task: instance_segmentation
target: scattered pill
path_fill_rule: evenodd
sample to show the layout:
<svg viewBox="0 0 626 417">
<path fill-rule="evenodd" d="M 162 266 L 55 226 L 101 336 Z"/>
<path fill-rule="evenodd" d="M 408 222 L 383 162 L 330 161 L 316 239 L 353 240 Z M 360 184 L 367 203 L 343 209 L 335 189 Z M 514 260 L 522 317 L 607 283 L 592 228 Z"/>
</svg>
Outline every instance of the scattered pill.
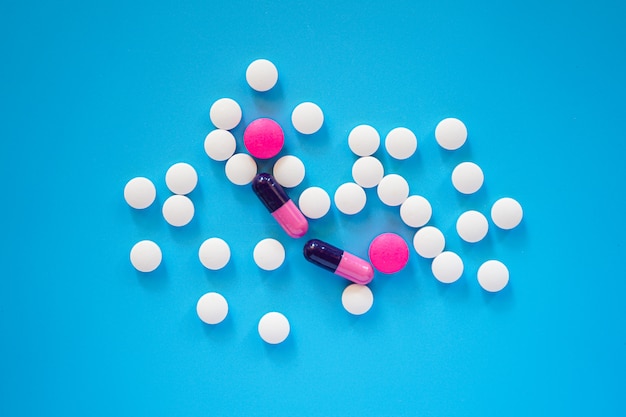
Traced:
<svg viewBox="0 0 626 417">
<path fill-rule="evenodd" d="M 364 285 L 354 284 L 349 284 L 344 290 L 342 294 L 342 304 L 345 310 L 351 314 L 356 315 L 360 315 L 364 314 L 370 310 L 373 304 L 374 299 L 373 294 L 370 288 Z"/>
<path fill-rule="evenodd" d="M 331 202 L 328 193 L 323 189 L 319 187 L 309 187 L 302 192 L 299 198 L 298 204 L 301 211 L 305 216 L 311 219 L 319 219 L 328 213 Z"/>
<path fill-rule="evenodd" d="M 362 157 L 356 160 L 352 168 L 352 175 L 355 182 L 363 188 L 371 188 L 377 186 L 384 176 L 384 169 L 382 163 L 377 158 L 370 156 Z"/>
<path fill-rule="evenodd" d="M 193 218 L 195 209 L 192 201 L 187 196 L 181 195 L 172 195 L 164 203 L 162 209 L 162 213 L 167 223 L 173 226 L 180 227 L 187 225 Z"/>
<path fill-rule="evenodd" d="M 464 162 L 457 165 L 453 171 L 452 176 L 452 182 L 455 189 L 461 193 L 466 194 L 472 194 L 478 191 L 484 183 L 484 175 L 482 169 L 476 164 L 472 162 Z"/>
<path fill-rule="evenodd" d="M 228 313 L 228 304 L 225 298 L 221 294 L 214 292 L 209 292 L 200 297 L 196 306 L 196 311 L 198 316 L 204 323 L 213 325 L 221 323 L 226 317 Z"/>
<path fill-rule="evenodd" d="M 371 264 L 358 257 L 325 242 L 317 239 L 312 239 L 305 243 L 303 251 L 304 256 L 308 261 L 329 271 L 335 274 L 358 284 L 367 284 L 373 279 L 374 271 Z"/>
<path fill-rule="evenodd" d="M 230 98 L 221 98 L 214 102 L 210 109 L 210 118 L 212 123 L 219 129 L 230 130 L 236 127 L 240 123 L 242 116 L 242 112 L 241 108 L 237 102 Z"/>
<path fill-rule="evenodd" d="M 142 240 L 133 246 L 130 253 L 130 259 L 131 263 L 135 269 L 141 272 L 152 272 L 159 266 L 162 260 L 162 253 L 160 248 L 155 242 L 148 240 Z"/>
<path fill-rule="evenodd" d="M 406 180 L 401 176 L 397 174 L 389 174 L 384 176 L 378 185 L 377 190 L 380 201 L 389 206 L 399 206 L 408 198 L 409 192 L 409 186 Z"/>
<path fill-rule="evenodd" d="M 252 183 L 253 190 L 277 222 L 290 237 L 297 238 L 304 236 L 308 229 L 308 222 L 295 204 L 289 197 L 283 189 L 270 174 L 264 173 L 260 173 L 254 179 Z"/>
<path fill-rule="evenodd" d="M 455 150 L 460 148 L 465 142 L 467 138 L 467 128 L 461 120 L 454 118 L 446 118 L 439 122 L 435 130 L 435 136 L 436 140 L 441 147 L 447 150 Z"/>
<path fill-rule="evenodd" d="M 181 162 L 173 165 L 167 170 L 165 179 L 167 187 L 172 193 L 177 194 L 184 195 L 188 194 L 195 189 L 198 181 L 198 176 L 194 168 L 190 165 L 186 163 Z"/>
<path fill-rule="evenodd" d="M 512 198 L 506 197 L 498 200 L 493 204 L 491 211 L 491 216 L 492 220 L 497 227 L 507 230 L 512 229 L 519 225 L 523 217 L 523 209 L 519 202 Z"/>
<path fill-rule="evenodd" d="M 305 167 L 302 161 L 298 157 L 291 155 L 287 155 L 278 159 L 274 165 L 273 170 L 273 175 L 276 181 L 283 187 L 292 188 L 298 186 L 303 180 L 305 176 Z"/>
<path fill-rule="evenodd" d="M 230 158 L 234 153 L 236 149 L 236 139 L 230 131 L 221 129 L 215 129 L 206 136 L 204 143 L 204 148 L 207 155 L 210 158 L 216 161 L 224 161 Z"/>
<path fill-rule="evenodd" d="M 288 319 L 282 314 L 278 312 L 268 312 L 260 320 L 258 326 L 258 332 L 263 341 L 269 344 L 280 344 L 287 338 L 290 332 L 290 325 Z"/>
<path fill-rule="evenodd" d="M 266 238 L 257 243 L 253 251 L 253 258 L 258 267 L 267 271 L 271 271 L 275 270 L 281 266 L 285 259 L 285 250 L 282 244 L 278 240 L 271 238 Z"/>
<path fill-rule="evenodd" d="M 262 92 L 268 91 L 276 85 L 278 78 L 278 72 L 276 66 L 270 61 L 266 59 L 257 59 L 249 65 L 246 71 L 246 78 L 247 82 L 251 88 L 257 91 Z"/>
<path fill-rule="evenodd" d="M 243 153 L 238 153 L 229 158 L 225 165 L 225 172 L 228 179 L 235 185 L 246 185 L 250 183 L 257 174 L 257 165 L 254 159 L 250 155 Z"/>
<path fill-rule="evenodd" d="M 445 246 L 445 238 L 442 232 L 438 228 L 431 226 L 425 226 L 417 231 L 415 235 L 414 234 L 413 244 L 416 251 L 419 255 L 425 258 L 434 258 L 442 252 Z"/>
<path fill-rule="evenodd" d="M 431 265 L 432 272 L 435 278 L 439 281 L 447 284 L 455 282 L 462 276 L 464 268 L 463 262 L 459 255 L 450 251 L 444 251 L 435 257 Z"/>
<path fill-rule="evenodd" d="M 414 133 L 408 129 L 403 127 L 399 127 L 391 130 L 387 135 L 385 139 L 385 147 L 390 156 L 396 159 L 401 160 L 407 159 L 413 155 L 417 148 L 417 139 Z"/>
<path fill-rule="evenodd" d="M 310 102 L 303 102 L 295 107 L 292 113 L 291 119 L 294 127 L 297 131 L 303 134 L 312 134 L 317 132 L 322 126 L 324 119 L 323 113 L 320 107 L 314 103 Z"/>
<path fill-rule="evenodd" d="M 364 207 L 366 203 L 366 194 L 362 187 L 355 183 L 344 183 L 338 187 L 334 195 L 334 203 L 338 210 L 344 214 L 351 215 L 359 213 Z"/>
<path fill-rule="evenodd" d="M 369 125 L 359 125 L 352 129 L 348 137 L 348 144 L 352 152 L 358 156 L 369 156 L 375 153 L 378 149 L 380 145 L 380 136 L 376 129 Z"/>
<path fill-rule="evenodd" d="M 456 225 L 456 229 L 459 236 L 465 241 L 471 243 L 475 243 L 481 241 L 486 235 L 488 231 L 488 222 L 485 216 L 481 213 L 474 210 L 470 210 L 461 214 L 457 220 Z"/>
<path fill-rule="evenodd" d="M 224 268 L 230 260 L 231 252 L 228 244 L 221 238 L 214 237 L 206 240 L 200 246 L 198 254 L 200 261 L 205 268 L 212 270 L 218 270 Z"/>
<path fill-rule="evenodd" d="M 153 183 L 148 179 L 144 177 L 135 177 L 126 183 L 124 190 L 124 198 L 129 206 L 136 209 L 144 209 L 150 206 L 154 201 L 156 197 L 156 189 Z"/>
<path fill-rule="evenodd" d="M 478 281 L 481 287 L 485 290 L 491 292 L 497 292 L 503 289 L 508 284 L 509 278 L 509 272 L 507 267 L 502 262 L 495 260 L 490 260 L 485 262 L 479 267 L 477 275 Z"/>
<path fill-rule="evenodd" d="M 426 198 L 418 195 L 409 196 L 401 205 L 400 210 L 400 215 L 403 222 L 410 227 L 421 227 L 428 223 L 432 215 L 432 206 Z"/>
<path fill-rule="evenodd" d="M 370 245 L 368 253 L 373 266 L 379 271 L 386 274 L 392 274 L 398 272 L 404 268 L 408 262 L 409 254 L 408 245 L 402 237 L 393 233 L 384 233 L 374 238 Z"/>
<path fill-rule="evenodd" d="M 244 145 L 250 154 L 260 159 L 268 159 L 277 155 L 283 147 L 284 143 L 284 134 L 280 125 L 272 119 L 266 118 L 260 118 L 251 122 L 246 128 L 244 132 Z"/>
</svg>

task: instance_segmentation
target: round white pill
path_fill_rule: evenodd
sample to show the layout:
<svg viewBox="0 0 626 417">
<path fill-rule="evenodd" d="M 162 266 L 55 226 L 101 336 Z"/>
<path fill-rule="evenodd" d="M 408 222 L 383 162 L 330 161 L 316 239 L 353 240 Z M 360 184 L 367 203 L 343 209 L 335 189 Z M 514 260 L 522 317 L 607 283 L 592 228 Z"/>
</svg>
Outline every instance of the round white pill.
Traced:
<svg viewBox="0 0 626 417">
<path fill-rule="evenodd" d="M 342 304 L 345 310 L 354 315 L 362 315 L 369 311 L 373 304 L 374 299 L 373 294 L 368 286 L 356 284 L 351 284 L 345 288 L 342 294 Z"/>
<path fill-rule="evenodd" d="M 136 209 L 144 209 L 150 206 L 154 201 L 156 197 L 156 189 L 153 183 L 148 179 L 144 177 L 136 177 L 127 182 L 124 191 L 124 198 L 129 206 Z"/>
<path fill-rule="evenodd" d="M 246 71 L 246 80 L 250 87 L 256 91 L 263 92 L 267 91 L 274 87 L 278 79 L 278 72 L 276 66 L 270 61 L 266 59 L 257 59 L 249 65 Z"/>
<path fill-rule="evenodd" d="M 200 246 L 198 254 L 200 261 L 205 268 L 212 270 L 218 270 L 224 268 L 230 259 L 231 253 L 229 246 L 223 239 L 215 237 L 205 240 Z"/>
<path fill-rule="evenodd" d="M 150 272 L 155 270 L 160 264 L 162 260 L 162 253 L 160 248 L 155 242 L 148 240 L 144 240 L 135 244 L 132 248 L 130 254 L 130 259 L 131 263 L 135 269 L 141 272 Z"/>
<path fill-rule="evenodd" d="M 194 206 L 192 201 L 187 196 L 181 195 L 172 195 L 164 203 L 162 209 L 162 213 L 167 223 L 173 226 L 179 227 L 187 225 L 192 219 L 194 215 Z"/>
<path fill-rule="evenodd" d="M 422 227 L 429 221 L 432 215 L 432 206 L 426 198 L 418 195 L 414 195 L 407 198 L 402 204 L 400 208 L 400 215 L 402 220 L 407 226 L 414 227 Z"/>
<path fill-rule="evenodd" d="M 182 195 L 188 194 L 195 189 L 198 181 L 198 176 L 194 168 L 190 165 L 186 163 L 181 162 L 173 165 L 167 170 L 165 179 L 167 187 L 172 193 Z"/>
<path fill-rule="evenodd" d="M 307 217 L 311 219 L 319 219 L 328 213 L 331 202 L 328 193 L 323 189 L 319 187 L 309 187 L 302 192 L 299 198 L 298 204 L 301 212 Z"/>
<path fill-rule="evenodd" d="M 223 161 L 229 159 L 234 153 L 236 149 L 236 140 L 232 133 L 227 130 L 219 129 L 215 129 L 206 136 L 204 143 L 204 148 L 207 155 L 212 159 L 216 161 Z"/>
<path fill-rule="evenodd" d="M 198 317 L 205 323 L 213 325 L 220 323 L 224 320 L 228 313 L 228 304 L 225 298 L 221 294 L 214 292 L 209 292 L 200 297 L 197 303 L 196 309 Z"/>
<path fill-rule="evenodd" d="M 359 125 L 352 129 L 348 137 L 348 143 L 352 152 L 358 156 L 369 156 L 375 153 L 378 149 L 380 145 L 380 136 L 376 129 L 369 125 Z"/>
<path fill-rule="evenodd" d="M 269 271 L 275 270 L 281 266 L 285 259 L 285 250 L 282 244 L 278 240 L 270 238 L 266 238 L 257 243 L 253 251 L 253 258 L 258 267 L 264 270 Z"/>
<path fill-rule="evenodd" d="M 491 211 L 491 217 L 495 225 L 500 228 L 507 230 L 512 229 L 519 225 L 523 217 L 523 209 L 519 202 L 518 202 L 512 198 L 507 197 L 497 200 L 493 205 Z"/>
<path fill-rule="evenodd" d="M 464 162 L 457 165 L 453 171 L 452 176 L 452 182 L 455 189 L 464 194 L 472 194 L 478 191 L 484 183 L 484 175 L 482 169 L 476 164 L 472 162 Z"/>
<path fill-rule="evenodd" d="M 454 118 L 446 118 L 439 122 L 435 130 L 435 136 L 436 140 L 441 147 L 447 150 L 455 150 L 461 147 L 465 142 L 467 138 L 467 128 L 461 120 Z"/>
<path fill-rule="evenodd" d="M 414 236 L 413 245 L 417 253 L 424 258 L 434 258 L 442 252 L 445 246 L 445 238 L 442 232 L 438 228 L 431 226 L 427 226 L 418 230 Z"/>
<path fill-rule="evenodd" d="M 406 180 L 401 176 L 397 174 L 388 174 L 382 178 L 377 187 L 377 193 L 381 202 L 389 206 L 399 206 L 408 198 L 409 192 L 409 186 Z"/>
<path fill-rule="evenodd" d="M 478 211 L 470 210 L 461 214 L 457 220 L 456 225 L 456 229 L 459 236 L 465 241 L 471 243 L 475 243 L 481 241 L 486 235 L 488 231 L 488 222 L 485 216 Z"/>
<path fill-rule="evenodd" d="M 301 183 L 305 176 L 305 167 L 302 161 L 295 156 L 287 155 L 278 159 L 274 165 L 273 170 L 273 176 L 278 183 L 284 187 L 291 188 L 295 187 Z"/>
<path fill-rule="evenodd" d="M 278 344 L 284 341 L 288 336 L 290 332 L 290 325 L 288 319 L 282 314 L 278 312 L 268 312 L 260 320 L 258 326 L 258 331 L 260 336 L 266 343 L 273 344 Z"/>
<path fill-rule="evenodd" d="M 219 129 L 230 130 L 236 127 L 240 123 L 242 116 L 242 110 L 238 103 L 234 100 L 230 98 L 221 98 L 214 102 L 210 109 L 210 118 L 213 124 Z"/>
<path fill-rule="evenodd" d="M 312 134 L 318 131 L 322 126 L 324 119 L 323 113 L 320 107 L 314 103 L 310 102 L 303 102 L 295 107 L 291 117 L 294 128 L 299 132 L 303 134 Z"/>
<path fill-rule="evenodd" d="M 362 157 L 356 160 L 352 168 L 352 177 L 357 184 L 364 188 L 371 188 L 377 186 L 384 176 L 384 169 L 382 163 L 377 158 L 370 156 Z"/>
<path fill-rule="evenodd" d="M 339 211 L 345 214 L 352 215 L 360 212 L 365 207 L 366 201 L 366 194 L 362 187 L 355 183 L 344 183 L 338 187 L 334 195 L 334 201 L 335 205 Z"/>
<path fill-rule="evenodd" d="M 225 172 L 227 177 L 233 184 L 240 185 L 246 185 L 252 182 L 257 173 L 257 165 L 254 159 L 250 155 L 243 153 L 238 153 L 229 158 L 225 165 Z"/>
<path fill-rule="evenodd" d="M 390 156 L 396 159 L 401 160 L 407 159 L 413 155 L 417 148 L 417 139 L 414 133 L 408 129 L 403 127 L 399 127 L 391 130 L 387 135 L 385 139 L 385 147 Z"/>
<path fill-rule="evenodd" d="M 509 278 L 509 272 L 507 267 L 502 262 L 495 260 L 488 260 L 479 267 L 477 274 L 478 282 L 483 289 L 490 292 L 497 292 L 503 289 L 508 284 Z"/>
<path fill-rule="evenodd" d="M 435 257 L 431 265 L 432 272 L 436 279 L 441 282 L 446 284 L 455 282 L 460 278 L 463 273 L 464 267 L 463 261 L 456 253 L 449 251 L 444 251 Z"/>
</svg>

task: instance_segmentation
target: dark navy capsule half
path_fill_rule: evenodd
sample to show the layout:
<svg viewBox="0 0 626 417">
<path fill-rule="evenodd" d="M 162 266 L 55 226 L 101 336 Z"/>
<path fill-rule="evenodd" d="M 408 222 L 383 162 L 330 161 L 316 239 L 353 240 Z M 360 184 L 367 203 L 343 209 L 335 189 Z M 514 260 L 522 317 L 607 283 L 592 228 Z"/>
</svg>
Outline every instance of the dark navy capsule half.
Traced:
<svg viewBox="0 0 626 417">
<path fill-rule="evenodd" d="M 277 210 L 290 200 L 288 196 L 281 186 L 275 180 L 269 173 L 260 173 L 253 179 L 252 186 L 253 190 L 269 211 L 271 214 Z"/>
<path fill-rule="evenodd" d="M 309 261 L 334 273 L 341 262 L 344 251 L 318 239 L 312 239 L 305 243 L 303 252 L 305 258 Z"/>
</svg>

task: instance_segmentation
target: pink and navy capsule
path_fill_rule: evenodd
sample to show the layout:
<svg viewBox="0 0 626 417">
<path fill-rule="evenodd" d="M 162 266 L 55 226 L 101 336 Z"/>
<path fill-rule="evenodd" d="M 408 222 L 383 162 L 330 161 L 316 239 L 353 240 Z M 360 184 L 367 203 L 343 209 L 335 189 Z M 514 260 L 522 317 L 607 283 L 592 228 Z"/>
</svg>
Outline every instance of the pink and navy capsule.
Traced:
<svg viewBox="0 0 626 417">
<path fill-rule="evenodd" d="M 299 238 L 305 235 L 308 229 L 308 222 L 292 200 L 288 196 L 283 189 L 269 173 L 260 173 L 254 179 L 252 183 L 252 187 L 255 193 L 267 208 L 274 218 L 290 237 Z"/>
<path fill-rule="evenodd" d="M 368 262 L 358 257 L 318 239 L 312 239 L 305 243 L 303 252 L 306 259 L 311 262 L 340 276 L 358 284 L 365 285 L 372 281 L 374 274 L 373 266 Z"/>
</svg>

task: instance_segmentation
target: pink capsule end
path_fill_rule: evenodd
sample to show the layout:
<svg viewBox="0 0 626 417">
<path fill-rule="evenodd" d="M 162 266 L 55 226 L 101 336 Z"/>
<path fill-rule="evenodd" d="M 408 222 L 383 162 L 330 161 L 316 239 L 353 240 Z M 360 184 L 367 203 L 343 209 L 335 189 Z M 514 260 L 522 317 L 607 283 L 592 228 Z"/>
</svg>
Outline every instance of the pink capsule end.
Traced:
<svg viewBox="0 0 626 417">
<path fill-rule="evenodd" d="M 372 265 L 366 261 L 349 253 L 344 251 L 340 262 L 336 269 L 335 274 L 347 279 L 358 284 L 365 285 L 372 281 L 374 275 L 374 271 Z"/>
<path fill-rule="evenodd" d="M 290 237 L 299 238 L 305 235 L 308 230 L 308 222 L 292 200 L 288 200 L 285 204 L 273 212 L 272 215 Z"/>
</svg>

